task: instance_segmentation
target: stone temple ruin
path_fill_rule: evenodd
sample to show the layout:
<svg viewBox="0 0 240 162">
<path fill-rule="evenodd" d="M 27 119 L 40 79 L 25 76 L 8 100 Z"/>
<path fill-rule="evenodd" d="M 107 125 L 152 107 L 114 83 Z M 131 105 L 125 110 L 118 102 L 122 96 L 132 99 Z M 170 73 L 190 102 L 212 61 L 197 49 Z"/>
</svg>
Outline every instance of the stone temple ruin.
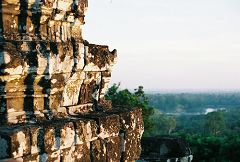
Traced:
<svg viewBox="0 0 240 162">
<path fill-rule="evenodd" d="M 99 161 L 104 162 L 133 161 L 139 158 L 141 150 L 140 142 L 143 131 L 143 122 L 141 114 L 141 109 L 135 108 L 112 107 L 111 102 L 104 99 L 104 95 L 107 89 L 111 75 L 111 70 L 116 61 L 116 50 L 110 51 L 107 46 L 91 44 L 83 40 L 81 27 L 84 23 L 84 15 L 88 5 L 88 0 L 0 0 L 0 7 L 0 162 L 9 159 L 27 162 L 95 162 Z"/>
</svg>

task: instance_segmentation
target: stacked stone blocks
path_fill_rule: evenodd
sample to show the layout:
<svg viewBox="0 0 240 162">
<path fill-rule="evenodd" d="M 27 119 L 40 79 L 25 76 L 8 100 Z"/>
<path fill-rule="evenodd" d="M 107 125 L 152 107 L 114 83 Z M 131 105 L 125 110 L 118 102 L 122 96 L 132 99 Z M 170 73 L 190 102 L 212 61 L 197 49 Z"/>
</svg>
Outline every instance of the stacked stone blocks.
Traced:
<svg viewBox="0 0 240 162">
<path fill-rule="evenodd" d="M 116 51 L 110 52 L 106 46 L 90 44 L 81 37 L 81 28 L 84 23 L 84 12 L 87 6 L 87 0 L 3 0 L 0 5 L 2 9 L 1 11 L 2 27 L 0 27 L 1 35 L 0 49 L 1 57 L 0 67 L 1 69 L 0 73 L 1 99 L 0 112 L 2 123 L 23 123 L 30 120 L 42 120 L 57 117 L 63 115 L 93 111 L 92 106 L 95 101 L 103 100 L 109 81 L 111 74 L 112 67 L 116 61 Z M 69 28 L 64 28 L 63 23 L 69 23 Z M 17 17 L 16 21 L 6 16 Z M 54 21 L 54 30 L 51 35 L 52 25 Z M 46 31 L 42 29 L 42 25 L 46 25 Z M 34 19 L 38 16 L 38 21 Z"/>
<path fill-rule="evenodd" d="M 41 123 L 22 125 L 2 126 L 0 132 L 0 159 L 15 159 L 21 161 L 33 161 L 35 162 L 54 161 L 58 162 L 63 161 L 67 162 L 76 161 L 85 161 L 83 162 L 92 161 L 94 162 L 99 161 L 110 161 L 114 162 L 121 161 L 135 161 L 140 155 L 140 141 L 143 130 L 143 121 L 141 117 L 141 110 L 136 108 L 137 109 L 126 109 L 122 110 L 114 109 L 104 113 L 96 112 L 81 116 L 77 116 L 60 120 L 53 120 Z"/>
<path fill-rule="evenodd" d="M 116 50 L 109 51 L 108 46 L 91 44 L 82 38 L 82 26 L 84 22 L 84 17 L 88 4 L 88 0 L 1 0 L 0 5 L 0 160 L 14 159 L 19 161 L 46 162 L 71 162 L 75 161 L 84 162 L 107 161 L 105 162 L 130 161 L 138 159 L 141 150 L 140 141 L 143 131 L 143 122 L 140 109 L 136 108 L 112 107 L 111 102 L 104 99 L 104 95 L 107 90 L 111 75 L 112 68 L 116 61 Z"/>
</svg>

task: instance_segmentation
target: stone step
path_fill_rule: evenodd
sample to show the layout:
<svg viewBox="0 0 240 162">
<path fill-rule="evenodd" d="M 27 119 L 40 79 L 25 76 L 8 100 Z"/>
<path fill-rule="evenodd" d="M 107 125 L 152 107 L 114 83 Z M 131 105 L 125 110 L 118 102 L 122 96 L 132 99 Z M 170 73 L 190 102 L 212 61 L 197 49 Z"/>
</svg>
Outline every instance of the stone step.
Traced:
<svg viewBox="0 0 240 162">
<path fill-rule="evenodd" d="M 58 161 L 61 160 L 66 161 L 80 159 L 99 161 L 120 161 L 120 159 L 127 161 L 133 161 L 139 156 L 137 150 L 141 150 L 140 140 L 143 132 L 143 127 L 126 127 L 120 124 L 124 122 L 129 123 L 135 123 L 135 119 L 129 116 L 138 116 L 139 120 L 143 120 L 140 115 L 139 117 L 140 109 L 136 109 L 118 110 L 121 112 L 122 116 L 117 115 L 118 109 L 113 110 L 115 111 L 93 113 L 85 115 L 62 119 L 49 121 L 44 121 L 40 123 L 19 125 L 5 126 L 0 126 L 0 160 L 5 159 L 16 159 L 22 161 L 28 161 L 33 160 L 40 161 L 43 157 L 47 161 L 51 161 L 54 159 Z"/>
<path fill-rule="evenodd" d="M 0 42 L 0 76 L 5 75 L 26 75 L 31 73 L 38 74 L 57 74 L 73 72 L 78 71 L 97 71 L 95 72 L 107 71 L 111 72 L 113 66 L 116 62 L 117 53 L 114 49 L 111 53 L 107 46 L 97 45 L 91 44 L 85 45 L 82 43 L 77 41 L 59 42 L 37 41 L 8 41 L 6 42 Z"/>
<path fill-rule="evenodd" d="M 28 114 L 40 114 L 42 118 L 42 111 L 47 110 L 54 112 L 59 112 L 60 107 L 71 107 L 70 112 L 74 114 L 77 113 L 83 113 L 93 110 L 88 106 L 81 106 L 88 104 L 105 104 L 104 107 L 107 106 L 104 97 L 110 81 L 112 67 L 116 61 L 116 50 L 110 52 L 107 46 L 95 45 L 94 44 L 82 43 L 75 41 L 60 43 L 55 42 L 37 41 L 27 42 L 29 41 L 11 41 L 7 42 L 2 42 L 0 55 L 1 59 L 0 86 L 0 114 L 7 123 L 16 122 L 16 119 L 22 119 L 18 121 L 21 123 L 28 118 Z M 80 106 L 80 109 L 76 109 L 76 106 Z M 107 107 L 111 108 L 111 105 Z"/>
<path fill-rule="evenodd" d="M 16 122 L 15 118 L 21 117 L 24 112 L 32 112 L 34 115 L 36 110 L 37 113 L 46 110 L 57 112 L 61 111 L 60 107 L 70 107 L 70 111 L 72 114 L 79 113 L 85 113 L 92 110 L 92 106 L 96 102 L 100 101 L 104 101 L 104 95 L 106 89 L 101 89 L 101 87 L 106 87 L 109 82 L 105 82 L 104 78 L 100 72 L 83 72 L 84 75 L 82 77 L 78 76 L 74 76 L 67 78 L 61 77 L 65 75 L 52 75 L 53 78 L 45 79 L 44 84 L 40 84 L 41 80 L 38 75 L 34 77 L 35 79 L 31 86 L 30 81 L 26 86 L 26 80 L 24 76 L 19 76 L 22 78 L 18 79 L 13 78 L 7 82 L 2 82 L 2 86 L 0 86 L 0 114 L 9 116 L 14 115 L 14 123 Z M 91 105 L 86 107 L 85 104 Z M 39 76 L 44 78 L 47 76 Z M 96 87 L 100 87 L 97 90 Z M 22 120 L 18 121 L 22 123 Z"/>
<path fill-rule="evenodd" d="M 70 41 L 62 43 L 42 41 L 11 41 L 7 42 L 0 42 L 0 53 L 1 63 L 0 61 L 1 70 L 0 75 L 26 75 L 30 73 L 39 74 L 55 74 L 72 72 L 73 68 L 77 71 L 83 70 L 84 62 L 84 45 L 80 42 L 74 44 Z M 76 67 L 73 66 L 76 64 Z"/>
</svg>

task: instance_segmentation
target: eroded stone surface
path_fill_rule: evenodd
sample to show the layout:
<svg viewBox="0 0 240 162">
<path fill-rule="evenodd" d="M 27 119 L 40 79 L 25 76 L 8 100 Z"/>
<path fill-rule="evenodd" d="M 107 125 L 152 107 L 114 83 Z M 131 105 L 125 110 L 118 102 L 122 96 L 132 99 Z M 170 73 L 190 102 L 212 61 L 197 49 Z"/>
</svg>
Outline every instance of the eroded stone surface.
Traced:
<svg viewBox="0 0 240 162">
<path fill-rule="evenodd" d="M 44 151 L 43 149 L 44 147 L 44 131 L 43 127 L 39 126 L 32 126 L 29 128 L 30 132 L 30 137 L 31 137 L 30 139 L 31 143 L 30 148 L 31 146 L 31 153 L 32 155 L 40 153 Z"/>
<path fill-rule="evenodd" d="M 44 151 L 48 153 L 50 152 L 57 151 L 59 148 L 60 150 L 60 140 L 61 142 L 60 135 L 60 131 L 57 135 L 57 132 L 54 126 L 53 124 L 53 126 L 49 126 L 45 128 L 44 129 Z"/>
<path fill-rule="evenodd" d="M 91 160 L 90 153 L 91 155 L 90 146 L 90 142 L 88 143 L 84 143 L 80 145 L 76 145 L 75 149 L 75 153 L 76 161 L 81 162 L 87 162 L 91 161 L 90 158 Z"/>
<path fill-rule="evenodd" d="M 121 140 L 120 136 L 114 136 L 116 137 L 111 137 L 107 139 L 107 161 L 110 162 L 116 162 L 121 160 L 121 155 L 122 157 L 121 153 L 122 149 Z"/>
<path fill-rule="evenodd" d="M 28 36 L 32 36 L 32 39 L 39 39 L 55 41 L 65 41 L 71 39 L 73 35 L 76 38 L 81 38 L 81 27 L 84 23 L 84 13 L 87 7 L 87 0 L 81 0 L 77 1 L 73 0 L 50 0 L 40 1 L 31 0 L 27 1 L 13 0 L 3 0 L 1 3 L 2 11 L 1 9 L 2 16 L 2 20 L 3 24 L 1 30 L 3 34 L 6 39 L 21 39 L 18 34 L 23 34 L 27 33 Z"/>
<path fill-rule="evenodd" d="M 19 161 L 28 162 L 87 162 L 94 161 L 111 162 L 137 160 L 140 150 L 140 141 L 143 131 L 143 123 L 140 109 L 112 108 L 111 101 L 106 101 L 104 97 L 109 85 L 113 66 L 116 62 L 117 50 L 109 51 L 108 46 L 92 44 L 82 38 L 82 26 L 84 22 L 85 13 L 88 6 L 88 0 L 2 0 L 0 3 L 0 160 L 14 159 Z"/>
<path fill-rule="evenodd" d="M 82 145 L 83 143 L 87 143 L 91 141 L 96 140 L 98 137 L 98 126 L 96 122 L 96 121 L 89 119 L 91 120 L 87 120 L 86 119 L 82 120 L 75 120 L 74 123 L 76 131 L 75 141 L 77 145 Z"/>
<path fill-rule="evenodd" d="M 0 141 L 2 145 L 7 147 L 1 147 L 1 155 L 0 159 L 13 158 L 22 158 L 22 161 L 42 161 L 60 161 L 58 160 L 67 161 L 90 161 L 91 158 L 94 161 L 111 161 L 113 162 L 122 160 L 127 161 L 132 161 L 138 159 L 141 149 L 141 144 L 140 142 L 143 130 L 142 126 L 124 126 L 119 123 L 124 119 L 127 125 L 131 125 L 139 119 L 131 118 L 131 116 L 141 115 L 139 109 L 130 109 L 126 110 L 114 109 L 114 111 L 94 113 L 88 115 L 84 115 L 80 117 L 75 116 L 68 119 L 60 120 L 58 119 L 51 122 L 44 121 L 46 122 L 30 125 L 28 123 L 26 128 L 11 126 L 6 127 L 0 129 Z"/>
<path fill-rule="evenodd" d="M 91 142 L 91 160 L 94 161 L 106 161 L 106 158 L 107 154 L 106 156 L 107 151 L 106 146 L 106 141 L 102 139 L 98 139 L 96 140 Z"/>
<path fill-rule="evenodd" d="M 69 49 L 64 49 L 62 45 L 58 47 L 58 43 L 55 47 L 50 47 L 50 51 L 46 53 L 44 52 L 37 53 L 26 55 L 20 53 L 17 57 L 13 56 L 16 63 L 10 63 L 2 69 L 2 75 L 0 75 L 0 99 L 2 100 L 1 109 L 2 114 L 6 113 L 10 114 L 14 117 L 6 121 L 8 123 L 17 123 L 15 119 L 17 118 L 18 114 L 13 112 L 21 112 L 20 116 L 24 117 L 27 113 L 40 114 L 38 115 L 44 114 L 44 110 L 51 110 L 57 112 L 61 106 L 69 107 L 74 106 L 79 106 L 89 104 L 95 104 L 100 101 L 104 104 L 104 93 L 106 92 L 109 82 L 110 72 L 106 71 L 88 71 L 88 66 L 84 66 L 83 69 L 77 69 L 78 63 L 74 63 L 74 59 L 73 52 L 62 52 L 65 51 L 69 51 Z M 40 53 L 47 54 L 43 58 Z M 76 111 L 75 109 L 74 113 L 81 113 L 81 111 Z M 17 47 L 8 48 L 11 49 L 17 49 Z M 87 108 L 87 112 L 92 110 Z M 104 59 L 102 64 L 106 63 Z M 104 50 L 107 47 L 103 46 Z M 25 57 L 25 62 L 23 57 L 23 56 Z M 18 121 L 25 122 L 20 120 Z"/>
<path fill-rule="evenodd" d="M 97 104 L 100 98 L 102 99 L 108 83 L 104 74 L 111 71 L 112 67 L 116 61 L 116 50 L 110 52 L 107 46 L 95 45 L 82 40 L 81 28 L 84 23 L 84 17 L 88 4 L 88 0 L 53 0 L 37 1 L 3 0 L 0 4 L 0 62 L 0 98 L 1 102 L 0 109 L 0 114 L 2 119 L 2 123 L 13 123 L 13 124 L 33 121 L 31 116 L 35 116 L 36 119 L 42 120 L 43 118 L 50 119 L 58 116 L 60 107 L 75 107 L 81 108 L 76 110 L 70 109 L 70 113 L 81 113 L 83 108 L 84 113 L 91 111 L 90 104 Z"/>
<path fill-rule="evenodd" d="M 66 149 L 61 150 L 61 161 L 64 162 L 70 162 L 73 161 L 71 162 L 77 161 L 77 158 L 75 152 L 75 147 L 71 147 Z"/>
<path fill-rule="evenodd" d="M 103 138 L 102 139 L 113 136 L 118 136 L 118 135 L 120 131 L 119 116 L 117 115 L 110 115 L 108 116 L 100 117 L 99 119 L 100 131 L 99 138 Z"/>
<path fill-rule="evenodd" d="M 1 148 L 0 159 L 7 158 L 16 158 L 21 157 L 30 153 L 30 138 L 28 129 L 21 127 L 12 127 L 14 128 L 5 127 L 0 130 L 0 136 Z"/>
<path fill-rule="evenodd" d="M 141 137 L 138 131 L 134 131 L 130 132 L 127 132 L 125 135 L 125 142 L 124 151 L 125 149 L 124 156 L 124 160 L 127 161 L 133 161 L 139 158 L 141 153 Z"/>
<path fill-rule="evenodd" d="M 60 138 L 61 140 L 60 145 L 60 149 L 70 148 L 71 147 L 75 145 L 75 131 L 74 126 L 72 122 L 71 122 L 64 124 L 64 125 L 60 130 Z"/>
</svg>

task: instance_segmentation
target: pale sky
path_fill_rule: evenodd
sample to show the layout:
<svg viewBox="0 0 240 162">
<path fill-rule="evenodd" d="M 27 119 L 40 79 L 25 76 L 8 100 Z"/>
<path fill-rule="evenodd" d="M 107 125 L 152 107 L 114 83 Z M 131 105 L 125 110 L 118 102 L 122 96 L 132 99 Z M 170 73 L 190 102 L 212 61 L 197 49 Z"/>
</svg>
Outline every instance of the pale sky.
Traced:
<svg viewBox="0 0 240 162">
<path fill-rule="evenodd" d="M 114 67 L 112 74 L 112 83 L 116 83 L 121 82 L 121 88 L 135 88 L 139 85 L 143 85 L 145 89 L 195 89 L 199 90 L 216 89 L 220 90 L 229 89 L 240 89 L 240 0 L 89 0 L 89 6 L 85 21 L 84 32 L 84 38 L 92 43 L 109 45 L 111 50 L 115 48 L 118 50 L 118 62 Z"/>
</svg>

